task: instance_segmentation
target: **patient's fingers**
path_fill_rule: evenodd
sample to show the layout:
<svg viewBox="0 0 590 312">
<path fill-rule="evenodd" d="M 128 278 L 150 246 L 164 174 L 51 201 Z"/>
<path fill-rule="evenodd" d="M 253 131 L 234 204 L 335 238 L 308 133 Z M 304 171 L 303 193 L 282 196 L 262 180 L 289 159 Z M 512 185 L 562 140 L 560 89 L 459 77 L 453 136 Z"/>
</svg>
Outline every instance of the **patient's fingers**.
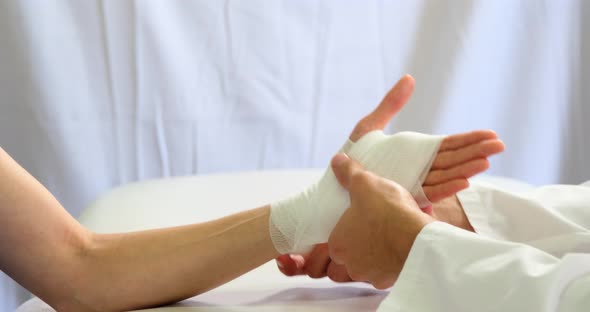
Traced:
<svg viewBox="0 0 590 312">
<path fill-rule="evenodd" d="M 314 247 L 314 248 L 308 256 L 306 256 L 306 260 L 303 268 L 303 272 L 309 276 L 313 278 L 321 278 L 326 276 L 328 267 L 331 261 L 329 254 L 328 244 L 321 244 Z"/>
<path fill-rule="evenodd" d="M 423 184 L 425 186 L 432 186 L 446 182 L 452 180 L 460 178 L 468 178 L 473 176 L 479 173 L 483 172 L 489 168 L 489 161 L 485 158 L 481 158 L 466 162 L 460 165 L 448 169 L 436 170 L 430 171 Z"/>
<path fill-rule="evenodd" d="M 280 256 L 276 258 L 277 265 L 280 271 L 287 276 L 291 276 L 300 275 L 304 274 L 303 269 L 304 263 L 305 261 L 303 257 L 298 255 L 290 255 L 286 254 Z"/>
<path fill-rule="evenodd" d="M 355 142 L 367 133 L 374 130 L 382 130 L 389 122 L 403 107 L 412 95 L 415 83 L 414 79 L 409 75 L 404 75 L 386 95 L 379 105 L 369 114 L 359 121 L 348 138 L 353 142 Z"/>
<path fill-rule="evenodd" d="M 424 186 L 423 190 L 427 198 L 432 202 L 436 202 L 443 199 L 453 195 L 469 187 L 469 182 L 465 178 L 448 181 L 439 185 L 431 186 Z"/>
<path fill-rule="evenodd" d="M 455 150 L 484 140 L 497 139 L 497 135 L 494 131 L 490 130 L 476 130 L 473 131 L 457 134 L 447 136 L 443 141 L 439 149 L 439 153 L 450 150 Z"/>
<path fill-rule="evenodd" d="M 423 184 L 423 189 L 427 197 L 430 201 L 435 202 L 439 200 L 452 195 L 468 187 L 469 183 L 467 179 L 488 169 L 490 164 L 486 157 L 502 152 L 505 147 L 503 143 L 497 139 L 497 135 L 492 130 L 478 130 L 474 131 L 450 136 L 443 140 L 437 156 L 434 161 L 431 169 Z"/>
<path fill-rule="evenodd" d="M 348 274 L 348 273 L 345 266 L 343 265 L 336 264 L 335 262 L 330 262 L 330 263 L 327 270 L 327 274 L 330 279 L 335 282 L 341 282 L 339 283 L 349 282 L 353 281 Z"/>
<path fill-rule="evenodd" d="M 328 244 L 322 244 L 316 245 L 312 251 L 304 256 L 300 255 L 282 255 L 276 258 L 277 265 L 280 271 L 287 276 L 306 275 L 312 278 L 322 278 L 327 276 L 335 282 L 348 282 L 352 281 L 344 265 L 339 265 L 332 261 L 329 255 L 329 251 Z"/>
<path fill-rule="evenodd" d="M 434 161 L 431 170 L 447 169 L 477 158 L 484 158 L 502 152 L 505 148 L 503 142 L 497 139 L 490 139 L 477 142 L 458 149 L 439 152 Z"/>
</svg>

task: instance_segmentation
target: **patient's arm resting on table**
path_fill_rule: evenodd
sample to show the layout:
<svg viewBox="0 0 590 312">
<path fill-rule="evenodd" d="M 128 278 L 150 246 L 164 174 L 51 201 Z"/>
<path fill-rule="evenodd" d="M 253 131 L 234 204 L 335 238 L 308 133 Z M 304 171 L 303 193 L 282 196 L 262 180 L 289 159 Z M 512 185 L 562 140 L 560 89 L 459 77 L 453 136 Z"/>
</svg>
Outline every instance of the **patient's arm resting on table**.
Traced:
<svg viewBox="0 0 590 312">
<path fill-rule="evenodd" d="M 199 294 L 230 280 L 278 256 L 268 235 L 269 206 L 265 206 L 206 223 L 132 233 L 99 235 L 87 231 L 68 213 L 46 189 L 0 149 L 0 239 L 0 249 L 11 251 L 0 254 L 0 269 L 59 311 L 114 311 L 127 310 L 173 302 Z"/>
<path fill-rule="evenodd" d="M 81 311 L 96 310 L 105 311 L 126 310 L 163 304 L 187 298 L 206 291 L 230 280 L 278 256 L 269 237 L 269 207 L 265 206 L 206 223 L 163 229 L 121 234 L 94 234 L 83 228 L 59 203 L 47 190 L 4 152 L 0 149 L 0 226 L 0 248 L 12 252 L 0 254 L 0 269 L 5 272 L 42 299 L 60 311 Z"/>
</svg>

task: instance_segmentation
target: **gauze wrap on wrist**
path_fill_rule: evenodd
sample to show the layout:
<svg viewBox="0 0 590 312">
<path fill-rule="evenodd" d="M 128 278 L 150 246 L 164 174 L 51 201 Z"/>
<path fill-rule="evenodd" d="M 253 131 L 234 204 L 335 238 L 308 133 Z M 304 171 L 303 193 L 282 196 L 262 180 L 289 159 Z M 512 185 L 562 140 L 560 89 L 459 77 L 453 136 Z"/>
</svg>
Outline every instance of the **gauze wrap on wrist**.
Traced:
<svg viewBox="0 0 590 312">
<path fill-rule="evenodd" d="M 304 253 L 310 250 L 314 245 L 326 242 L 332 230 L 350 203 L 348 193 L 338 182 L 330 166 L 321 179 L 302 192 L 286 199 L 272 204 L 270 218 L 270 235 L 275 247 L 280 254 L 295 253 Z M 362 164 L 365 169 L 378 175 L 396 182 L 411 192 L 421 208 L 431 204 L 424 194 L 421 186 L 429 171 L 443 137 L 410 132 L 403 132 L 392 135 L 386 135 L 381 131 L 373 131 L 368 133 L 355 143 L 348 141 L 341 150 L 351 158 Z"/>
</svg>

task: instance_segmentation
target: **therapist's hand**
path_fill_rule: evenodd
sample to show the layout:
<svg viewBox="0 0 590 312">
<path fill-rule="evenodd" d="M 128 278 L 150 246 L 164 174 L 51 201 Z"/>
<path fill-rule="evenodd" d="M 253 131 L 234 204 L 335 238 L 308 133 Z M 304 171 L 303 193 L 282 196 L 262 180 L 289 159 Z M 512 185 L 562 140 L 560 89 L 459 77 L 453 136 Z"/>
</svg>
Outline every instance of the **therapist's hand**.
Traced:
<svg viewBox="0 0 590 312">
<path fill-rule="evenodd" d="M 332 159 L 332 167 L 339 183 L 349 191 L 351 203 L 338 222 L 331 234 L 328 243 L 330 256 L 333 262 L 344 266 L 348 274 L 353 280 L 370 282 L 375 288 L 382 289 L 391 287 L 397 278 L 409 253 L 415 239 L 424 226 L 435 220 L 431 217 L 422 212 L 409 192 L 395 182 L 380 177 L 364 170 L 358 162 L 350 159 L 343 154 L 339 154 Z"/>
</svg>

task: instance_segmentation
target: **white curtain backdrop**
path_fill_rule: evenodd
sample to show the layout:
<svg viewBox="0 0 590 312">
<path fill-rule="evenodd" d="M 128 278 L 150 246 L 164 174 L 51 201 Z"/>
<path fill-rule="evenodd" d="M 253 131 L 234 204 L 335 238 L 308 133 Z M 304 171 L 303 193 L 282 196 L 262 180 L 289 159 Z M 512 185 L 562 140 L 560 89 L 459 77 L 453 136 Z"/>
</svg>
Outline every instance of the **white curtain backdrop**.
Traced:
<svg viewBox="0 0 590 312">
<path fill-rule="evenodd" d="M 575 183 L 590 179 L 590 144 L 587 136 L 590 132 L 590 88 L 585 86 L 590 80 L 590 2 L 581 0 L 409 1 L 314 1 L 156 1 L 0 0 L 0 145 L 53 192 L 72 214 L 77 215 L 86 204 L 114 186 L 145 179 L 226 171 L 284 168 L 325 167 L 359 118 L 371 110 L 401 75 L 411 73 L 418 82 L 414 97 L 388 131 L 411 130 L 432 133 L 451 133 L 480 128 L 495 129 L 508 146 L 506 152 L 492 161 L 491 173 L 521 179 L 534 184 Z M 0 311 L 12 311 L 27 295 L 5 276 L 0 276 Z"/>
</svg>

